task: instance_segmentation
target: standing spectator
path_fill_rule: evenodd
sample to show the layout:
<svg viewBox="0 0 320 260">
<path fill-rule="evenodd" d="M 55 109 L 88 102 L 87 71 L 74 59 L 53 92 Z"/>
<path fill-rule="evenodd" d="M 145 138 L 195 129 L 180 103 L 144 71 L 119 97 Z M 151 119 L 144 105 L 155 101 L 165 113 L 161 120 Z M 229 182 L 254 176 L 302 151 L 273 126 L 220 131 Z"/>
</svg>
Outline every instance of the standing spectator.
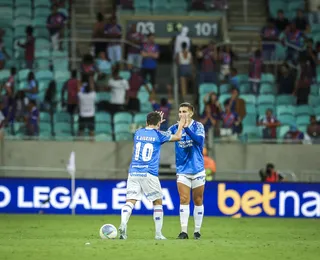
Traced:
<svg viewBox="0 0 320 260">
<path fill-rule="evenodd" d="M 219 137 L 220 133 L 220 125 L 221 115 L 222 109 L 217 97 L 217 94 L 214 92 L 210 92 L 212 93 L 208 93 L 204 99 L 205 106 L 208 105 L 210 106 L 211 114 L 213 118 L 216 122 L 217 123 L 213 125 L 214 129 L 214 135 L 215 137 Z"/>
<path fill-rule="evenodd" d="M 298 30 L 305 33 L 309 33 L 310 31 L 310 26 L 307 18 L 306 18 L 302 9 L 298 9 L 297 12 L 295 19 L 294 18 L 293 22 Z"/>
<path fill-rule="evenodd" d="M 278 89 L 278 94 L 292 95 L 294 92 L 296 78 L 295 73 L 290 70 L 289 66 L 285 63 L 280 67 L 280 71 L 279 75 L 277 79 Z"/>
<path fill-rule="evenodd" d="M 320 42 L 317 42 L 316 45 L 316 64 L 319 65 L 320 65 Z"/>
<path fill-rule="evenodd" d="M 298 79 L 294 93 L 297 97 L 297 105 L 309 104 L 308 103 L 308 98 L 310 93 L 310 89 L 312 82 L 313 77 L 314 79 L 314 71 L 310 63 L 307 62 L 306 57 L 302 57 L 300 58 L 300 62 L 299 71 L 300 71 Z"/>
<path fill-rule="evenodd" d="M 18 42 L 18 46 L 25 49 L 25 55 L 26 67 L 31 70 L 33 69 L 34 56 L 35 50 L 35 39 L 33 35 L 33 28 L 30 26 L 29 25 L 26 29 L 26 39 L 24 44 Z"/>
<path fill-rule="evenodd" d="M 214 160 L 208 156 L 208 153 L 207 148 L 204 148 L 203 150 L 204 162 L 204 166 L 206 174 L 206 181 L 212 181 L 216 172 L 216 164 Z"/>
<path fill-rule="evenodd" d="M 211 108 L 210 104 L 206 104 L 205 109 L 202 115 L 201 116 L 200 121 L 204 126 L 205 131 L 206 135 L 207 135 L 210 128 L 216 126 L 217 122 L 214 118 L 212 114 Z"/>
<path fill-rule="evenodd" d="M 147 42 L 146 42 L 142 44 L 141 53 L 142 58 L 143 56 L 142 65 L 142 75 L 145 81 L 149 81 L 152 85 L 154 87 L 156 83 L 157 58 L 158 59 L 159 57 L 159 47 L 154 41 L 154 34 L 150 33 L 147 38 Z M 149 80 L 146 78 L 149 77 Z"/>
<path fill-rule="evenodd" d="M 230 80 L 229 81 L 230 85 L 234 88 L 235 88 L 239 89 L 240 87 L 240 81 L 238 76 L 238 72 L 236 68 L 231 68 Z"/>
<path fill-rule="evenodd" d="M 303 45 L 302 39 L 303 41 L 303 35 L 301 31 L 297 29 L 296 24 L 292 22 L 289 28 L 285 33 L 285 42 L 288 47 L 287 49 L 286 60 L 289 61 L 295 65 L 296 65 L 299 55 L 299 51 L 300 51 Z"/>
<path fill-rule="evenodd" d="M 235 54 L 232 50 L 231 46 L 228 43 L 222 50 L 220 56 L 221 54 L 221 78 L 224 79 L 228 79 L 230 74 L 233 63 L 233 60 L 236 59 L 236 55 Z"/>
<path fill-rule="evenodd" d="M 263 60 L 266 61 L 271 61 L 275 60 L 275 53 L 276 45 L 274 42 L 278 41 L 279 33 L 277 29 L 273 20 L 274 19 L 269 19 L 268 22 L 267 26 L 263 28 L 261 32 L 262 48 L 262 52 Z"/>
<path fill-rule="evenodd" d="M 197 54 L 198 58 L 202 58 L 202 64 L 200 74 L 200 84 L 203 83 L 218 83 L 217 69 L 218 55 L 217 48 L 214 42 L 212 41 L 211 41 L 208 46 L 208 47 L 203 50 L 199 50 Z"/>
<path fill-rule="evenodd" d="M 34 101 L 36 102 L 38 98 L 38 86 L 33 72 L 29 72 L 27 80 L 27 88 L 23 90 L 25 93 L 25 94 L 29 101 L 33 100 Z"/>
<path fill-rule="evenodd" d="M 0 28 L 0 70 L 4 69 L 5 63 L 6 58 L 10 58 L 10 57 L 6 51 L 4 44 L 3 37 L 5 33 L 5 31 Z"/>
<path fill-rule="evenodd" d="M 5 92 L 3 103 L 3 113 L 7 120 L 10 121 L 14 119 L 14 102 L 15 104 L 14 98 L 15 86 L 15 82 L 16 68 L 11 68 L 11 74 L 4 86 Z M 0 87 L 0 94 L 2 89 Z"/>
<path fill-rule="evenodd" d="M 275 170 L 275 166 L 271 163 L 268 163 L 265 169 L 261 169 L 259 172 L 260 177 L 262 182 L 272 182 L 270 183 L 276 182 L 280 182 L 284 180 L 284 177 L 279 173 Z"/>
<path fill-rule="evenodd" d="M 261 52 L 260 50 L 256 50 L 253 57 L 251 59 L 250 57 L 249 66 L 249 81 L 251 84 L 251 88 L 253 92 L 253 93 L 258 94 L 260 89 L 260 85 L 262 72 L 263 61 L 261 57 Z"/>
<path fill-rule="evenodd" d="M 132 69 L 132 66 L 138 68 L 140 68 L 142 59 L 140 52 L 140 48 L 144 40 L 144 35 L 139 32 L 137 32 L 136 25 L 137 24 L 132 24 L 132 25 L 129 32 L 127 36 L 127 39 L 132 45 L 129 44 L 128 49 L 128 57 L 127 61 L 128 63 L 129 69 Z M 138 49 L 136 46 L 133 45 L 138 45 L 139 47 Z"/>
<path fill-rule="evenodd" d="M 98 81 L 97 83 L 99 87 L 101 86 L 106 87 L 107 85 L 107 83 L 111 74 L 111 64 L 106 58 L 105 52 L 103 51 L 102 50 L 99 54 L 99 58 L 97 59 L 96 60 L 96 67 L 98 71 Z"/>
<path fill-rule="evenodd" d="M 26 108 L 25 95 L 26 94 L 22 91 L 18 91 L 15 96 L 14 105 L 14 120 L 18 122 L 20 122 L 24 120 Z"/>
<path fill-rule="evenodd" d="M 231 92 L 231 97 L 228 101 L 228 104 L 230 108 L 231 112 L 236 113 L 238 117 L 237 121 L 239 122 L 238 126 L 239 132 L 240 134 L 242 130 L 242 120 L 245 118 L 246 114 L 246 106 L 245 101 L 241 98 L 239 98 L 239 91 L 237 88 L 233 88 Z"/>
<path fill-rule="evenodd" d="M 82 61 L 80 71 L 81 69 L 81 77 L 83 76 L 87 78 L 90 76 L 94 76 L 97 71 L 97 68 L 93 58 L 92 55 L 88 54 L 85 54 Z"/>
<path fill-rule="evenodd" d="M 191 40 L 189 36 L 188 35 L 189 29 L 186 27 L 182 27 L 181 31 L 182 32 L 175 37 L 174 46 L 174 57 L 177 57 L 178 54 L 184 51 L 185 48 L 187 50 L 185 51 L 190 51 L 191 45 Z M 183 48 L 182 44 L 185 43 L 185 47 Z"/>
<path fill-rule="evenodd" d="M 131 75 L 129 81 L 129 90 L 127 91 L 128 105 L 128 109 L 129 111 L 138 112 L 140 111 L 140 102 L 137 96 L 139 90 L 142 85 L 149 91 L 147 85 L 143 85 L 144 81 L 142 77 L 139 69 L 135 68 L 134 67 L 131 71 Z"/>
<path fill-rule="evenodd" d="M 240 126 L 241 120 L 240 122 L 239 117 L 237 113 L 231 111 L 231 108 L 229 104 L 228 99 L 224 104 L 225 111 L 221 113 L 222 123 L 221 136 L 227 136 L 240 134 L 242 130 Z"/>
<path fill-rule="evenodd" d="M 155 91 L 153 88 L 152 93 L 152 97 L 151 101 L 153 108 L 154 111 L 159 111 L 163 112 L 163 119 L 165 119 L 165 120 L 160 126 L 160 130 L 165 131 L 167 131 L 169 127 L 169 118 L 170 112 L 172 108 L 172 89 L 171 85 L 168 85 L 167 88 L 168 92 L 167 94 L 167 98 L 161 98 L 160 103 L 156 102 L 155 97 Z"/>
<path fill-rule="evenodd" d="M 309 124 L 307 129 L 307 133 L 312 139 L 317 141 L 317 143 L 319 142 L 320 138 L 320 122 L 317 122 L 316 117 L 317 116 L 313 115 L 311 116 L 310 117 L 310 124 Z"/>
<path fill-rule="evenodd" d="M 179 78 L 181 90 L 182 99 L 184 100 L 184 99 L 187 94 L 188 80 L 192 79 L 193 60 L 192 53 L 188 50 L 186 42 L 183 42 L 181 48 L 182 46 L 182 51 L 177 54 L 176 59 L 176 63 L 178 64 L 179 72 Z"/>
<path fill-rule="evenodd" d="M 39 134 L 39 112 L 37 108 L 35 100 L 30 99 L 28 106 L 28 114 L 26 118 L 26 128 L 27 132 L 26 135 L 29 136 L 38 136 Z"/>
<path fill-rule="evenodd" d="M 284 138 L 287 142 L 292 143 L 299 143 L 299 144 L 303 143 L 304 137 L 304 133 L 298 130 L 297 126 L 294 123 L 292 126 L 291 124 L 289 131 L 285 134 Z"/>
<path fill-rule="evenodd" d="M 277 137 L 277 133 L 276 129 L 279 125 L 280 127 L 280 122 L 274 117 L 271 109 L 267 109 L 266 112 L 265 116 L 261 118 L 258 124 L 259 126 L 263 126 L 263 138 L 266 139 L 276 139 Z"/>
<path fill-rule="evenodd" d="M 306 40 L 306 50 L 300 53 L 300 57 L 305 57 L 307 61 L 311 66 L 313 70 L 314 76 L 316 76 L 316 72 L 317 58 L 317 54 L 315 50 L 313 48 L 313 40 L 310 38 Z"/>
<path fill-rule="evenodd" d="M 45 93 L 44 100 L 44 110 L 48 111 L 51 117 L 52 121 L 51 123 L 53 124 L 53 117 L 56 107 L 57 102 L 56 97 L 56 93 L 57 89 L 56 86 L 56 82 L 53 80 L 51 80 L 47 89 Z"/>
<path fill-rule="evenodd" d="M 275 21 L 275 24 L 278 31 L 281 32 L 285 31 L 289 24 L 289 20 L 284 16 L 284 11 L 280 9 L 277 13 L 277 17 Z"/>
<path fill-rule="evenodd" d="M 106 52 L 106 48 L 107 44 L 106 42 L 97 41 L 96 43 L 95 39 L 100 39 L 100 40 L 105 38 L 104 32 L 105 26 L 105 22 L 103 14 L 100 12 L 98 12 L 96 18 L 96 22 L 93 29 L 92 40 L 93 40 L 95 56 L 96 58 L 102 52 Z"/>
<path fill-rule="evenodd" d="M 70 115 L 71 119 L 71 131 L 73 136 L 74 134 L 74 115 L 77 113 L 78 109 L 78 92 L 80 89 L 81 82 L 77 79 L 77 72 L 78 71 L 74 70 L 71 73 L 71 78 L 65 82 L 65 83 L 62 89 L 61 96 L 62 105 L 65 106 L 67 103 L 67 111 Z M 67 90 L 67 102 L 65 102 L 65 99 L 64 94 Z"/>
<path fill-rule="evenodd" d="M 112 40 L 108 42 L 107 52 L 108 50 L 108 57 L 112 63 L 113 64 L 118 63 L 121 61 L 122 57 L 122 52 L 121 47 L 120 40 L 122 36 L 122 30 L 121 26 L 117 24 L 116 18 L 117 17 L 113 16 L 110 18 L 110 22 L 105 26 L 104 34 L 105 32 L 105 37 L 110 40 Z"/>
<path fill-rule="evenodd" d="M 52 11 L 51 15 L 48 16 L 47 21 L 47 27 L 49 31 L 51 37 L 52 45 L 54 50 L 58 50 L 61 49 L 62 44 L 59 42 L 62 38 L 66 21 L 66 19 L 65 15 L 59 12 L 58 13 L 58 9 L 57 5 L 53 5 L 52 7 Z"/>
<path fill-rule="evenodd" d="M 84 78 L 82 83 L 83 91 L 79 91 L 78 93 L 79 105 L 79 136 L 82 136 L 84 131 L 87 129 L 89 130 L 89 134 L 91 137 L 94 136 L 95 124 L 95 109 L 96 93 L 94 89 L 95 88 L 94 83 L 93 76 L 89 76 L 89 77 L 85 79 Z"/>
<path fill-rule="evenodd" d="M 117 65 L 113 70 L 111 79 L 109 80 L 108 85 L 108 89 L 111 90 L 111 97 L 110 104 L 111 102 L 110 111 L 113 114 L 117 113 L 115 112 L 125 111 L 126 107 L 126 93 L 128 89 L 129 91 L 129 86 L 128 81 L 124 79 L 119 76 L 120 69 Z"/>
</svg>

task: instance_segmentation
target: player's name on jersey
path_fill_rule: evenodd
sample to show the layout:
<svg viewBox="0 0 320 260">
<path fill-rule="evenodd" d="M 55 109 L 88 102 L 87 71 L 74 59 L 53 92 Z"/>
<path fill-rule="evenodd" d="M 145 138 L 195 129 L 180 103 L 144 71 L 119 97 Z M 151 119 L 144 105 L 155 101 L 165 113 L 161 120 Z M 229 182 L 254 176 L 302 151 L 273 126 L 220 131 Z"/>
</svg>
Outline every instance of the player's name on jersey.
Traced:
<svg viewBox="0 0 320 260">
<path fill-rule="evenodd" d="M 137 136 L 137 138 L 136 139 L 140 141 L 148 141 L 155 142 L 156 138 L 155 137 L 143 136 Z"/>
</svg>

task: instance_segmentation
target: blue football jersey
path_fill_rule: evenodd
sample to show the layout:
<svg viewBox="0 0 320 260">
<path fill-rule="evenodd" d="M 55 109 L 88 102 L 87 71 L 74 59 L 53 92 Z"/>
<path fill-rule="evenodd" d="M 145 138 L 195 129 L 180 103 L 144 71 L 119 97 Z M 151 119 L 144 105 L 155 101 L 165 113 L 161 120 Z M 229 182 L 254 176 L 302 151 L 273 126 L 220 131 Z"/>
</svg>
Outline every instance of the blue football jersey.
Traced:
<svg viewBox="0 0 320 260">
<path fill-rule="evenodd" d="M 198 144 L 193 141 L 190 136 L 186 132 L 184 128 L 182 131 L 182 136 L 181 140 L 175 143 L 176 162 L 177 174 L 188 174 L 193 175 L 198 173 L 204 170 L 204 163 L 203 152 L 205 133 L 203 124 L 199 122 L 193 120 L 189 128 L 194 134 L 203 138 L 203 141 L 201 145 Z M 171 126 L 168 131 L 174 134 L 176 133 L 178 128 L 178 124 L 174 124 L 176 125 Z"/>
<path fill-rule="evenodd" d="M 138 130 L 137 130 L 134 136 L 134 149 L 130 166 L 129 171 L 129 175 L 133 175 L 131 176 L 148 173 L 158 177 L 160 157 L 160 153 L 161 145 L 171 140 L 171 132 L 163 132 L 155 129 L 149 128 L 143 128 Z"/>
</svg>

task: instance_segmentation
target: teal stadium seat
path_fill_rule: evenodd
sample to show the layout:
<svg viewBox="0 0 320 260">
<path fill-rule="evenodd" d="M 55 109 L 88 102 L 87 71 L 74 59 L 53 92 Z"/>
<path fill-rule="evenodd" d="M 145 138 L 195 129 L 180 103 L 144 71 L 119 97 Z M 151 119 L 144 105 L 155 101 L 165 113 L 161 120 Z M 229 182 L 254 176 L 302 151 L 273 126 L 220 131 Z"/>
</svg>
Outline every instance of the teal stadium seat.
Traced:
<svg viewBox="0 0 320 260">
<path fill-rule="evenodd" d="M 48 28 L 35 28 L 34 30 L 34 34 L 36 38 L 36 40 L 41 39 L 39 38 L 49 39 L 49 33 L 47 29 Z"/>
<path fill-rule="evenodd" d="M 39 125 L 39 129 L 41 133 L 47 132 L 50 133 L 51 136 L 51 124 L 48 122 L 40 122 Z"/>
<path fill-rule="evenodd" d="M 130 71 L 120 71 L 119 75 L 121 75 L 119 76 L 126 80 L 129 80 L 131 76 L 131 75 Z"/>
<path fill-rule="evenodd" d="M 320 106 L 320 96 L 317 96 L 309 95 L 308 100 L 309 105 L 313 107 L 315 107 Z"/>
<path fill-rule="evenodd" d="M 22 17 L 26 17 L 31 18 L 32 16 L 32 10 L 31 8 L 23 7 L 18 7 L 20 8 L 16 8 L 14 12 L 14 16 L 15 18 Z"/>
<path fill-rule="evenodd" d="M 70 71 L 62 71 L 58 70 L 60 71 L 55 71 L 54 74 L 54 79 L 57 81 L 66 81 L 70 79 L 71 75 L 70 76 Z"/>
<path fill-rule="evenodd" d="M 147 113 L 151 112 L 152 110 L 153 112 L 153 108 L 151 103 L 149 102 L 145 103 L 141 104 L 140 102 L 140 112 Z"/>
<path fill-rule="evenodd" d="M 41 70 L 37 72 L 36 71 L 35 78 L 40 81 L 41 80 L 52 80 L 53 78 L 53 73 L 49 70 Z"/>
<path fill-rule="evenodd" d="M 249 138 L 250 139 L 258 139 L 260 135 L 259 136 L 258 129 L 256 126 L 250 125 L 244 125 L 243 129 L 242 134 L 246 134 Z"/>
<path fill-rule="evenodd" d="M 25 27 L 29 25 L 32 25 L 32 21 L 30 17 L 22 16 L 20 17 L 16 17 L 14 21 L 13 22 L 13 27 L 16 28 L 20 26 Z"/>
<path fill-rule="evenodd" d="M 43 17 L 47 17 L 49 16 L 51 12 L 50 8 L 44 7 L 36 7 L 34 10 L 34 17 L 38 17 L 36 18 Z"/>
<path fill-rule="evenodd" d="M 50 68 L 50 64 L 49 60 L 45 59 L 38 59 L 40 60 L 36 60 L 36 66 L 38 70 L 49 70 Z"/>
<path fill-rule="evenodd" d="M 12 8 L 14 3 L 13 2 L 12 0 L 1 0 L 0 2 L 0 6 L 1 8 L 5 7 Z"/>
<path fill-rule="evenodd" d="M 113 141 L 112 135 L 104 134 L 97 134 L 99 135 L 95 135 L 95 141 L 100 142 L 104 141 L 109 142 Z"/>
<path fill-rule="evenodd" d="M 228 84 L 224 84 L 220 85 L 219 89 L 219 93 L 222 94 L 228 94 L 230 92 L 231 88 L 232 87 Z M 217 91 L 213 91 L 216 92 L 217 94 Z M 240 93 L 242 93 L 241 91 Z"/>
<path fill-rule="evenodd" d="M 320 116 L 320 106 L 318 106 L 314 108 L 314 113 L 316 116 Z"/>
<path fill-rule="evenodd" d="M 112 125 L 110 123 L 100 122 L 96 122 L 95 125 L 95 133 L 98 134 L 106 134 L 111 135 L 112 133 Z"/>
<path fill-rule="evenodd" d="M 112 123 L 112 119 L 110 114 L 106 112 L 97 112 L 95 116 L 95 121 L 101 123 L 107 123 L 111 124 Z"/>
<path fill-rule="evenodd" d="M 116 123 L 114 126 L 114 132 L 115 134 L 124 133 L 130 133 L 131 135 L 130 128 L 130 124 L 128 123 Z"/>
<path fill-rule="evenodd" d="M 291 115 L 294 116 L 295 114 L 295 107 L 291 105 L 280 105 L 276 107 L 277 111 L 275 112 L 277 112 L 277 116 L 287 115 Z"/>
<path fill-rule="evenodd" d="M 97 95 L 96 99 L 96 103 L 102 102 L 105 101 L 110 101 L 111 98 L 110 93 L 106 92 L 98 92 Z"/>
<path fill-rule="evenodd" d="M 241 97 L 245 102 L 247 106 L 249 104 L 256 105 L 256 97 L 254 95 L 250 94 L 245 94 L 247 95 L 240 95 L 240 99 Z"/>
<path fill-rule="evenodd" d="M 152 9 L 153 13 L 157 14 L 161 14 L 168 13 L 170 9 L 170 2 L 167 1 L 167 0 L 164 0 L 160 1 L 153 1 L 152 4 Z"/>
<path fill-rule="evenodd" d="M 50 2 L 49 2 L 46 0 L 34 0 L 34 7 L 36 8 L 40 7 L 44 7 L 48 9 L 51 7 Z"/>
<path fill-rule="evenodd" d="M 10 76 L 10 71 L 8 70 L 0 70 L 0 82 L 5 82 Z"/>
<path fill-rule="evenodd" d="M 313 84 L 312 86 L 311 84 L 310 94 L 315 96 L 319 96 L 320 94 L 320 86 L 317 84 Z"/>
<path fill-rule="evenodd" d="M 260 87 L 260 91 L 259 89 L 260 94 L 274 94 L 274 87 L 269 83 L 262 83 Z"/>
<path fill-rule="evenodd" d="M 26 81 L 29 73 L 31 71 L 28 69 L 22 69 L 24 70 L 20 70 L 18 73 L 18 78 L 20 82 L 22 81 Z"/>
<path fill-rule="evenodd" d="M 140 104 L 145 104 L 143 103 L 149 102 L 149 93 L 147 92 L 138 92 L 137 96 L 138 100 L 139 98 Z"/>
<path fill-rule="evenodd" d="M 249 79 L 247 74 L 239 74 L 238 77 L 240 83 L 247 83 L 248 82 L 248 78 Z"/>
<path fill-rule="evenodd" d="M 261 82 L 263 83 L 267 82 L 266 83 L 274 84 L 275 82 L 275 76 L 273 74 L 267 73 L 263 73 L 261 77 Z"/>
<path fill-rule="evenodd" d="M 295 105 L 296 103 L 296 97 L 295 97 L 291 95 L 278 95 L 276 98 L 276 104 L 279 105 Z"/>
<path fill-rule="evenodd" d="M 147 116 L 147 113 L 138 113 L 134 115 L 133 121 L 134 123 L 140 125 L 145 125 Z"/>
<path fill-rule="evenodd" d="M 14 31 L 14 40 L 18 40 L 25 39 L 26 35 L 25 30 L 25 26 L 19 26 L 15 28 Z"/>
<path fill-rule="evenodd" d="M 259 105 L 266 104 L 274 105 L 275 103 L 275 96 L 273 95 L 262 95 L 258 96 L 257 104 L 258 103 Z"/>
<path fill-rule="evenodd" d="M 69 113 L 65 112 L 58 112 L 56 113 L 55 114 L 55 122 L 66 122 L 70 123 L 71 121 L 71 117 Z M 70 125 L 69 123 L 69 127 L 70 129 Z"/>
<path fill-rule="evenodd" d="M 50 114 L 47 112 L 40 112 L 39 118 L 41 123 L 42 122 L 50 123 Z"/>
<path fill-rule="evenodd" d="M 242 84 L 241 84 L 239 88 L 239 92 L 242 94 L 247 94 L 251 93 L 251 88 L 250 84 L 246 83 Z"/>
<path fill-rule="evenodd" d="M 50 50 L 42 49 L 40 50 L 36 50 L 35 55 L 36 59 L 42 59 L 40 58 L 49 59 L 51 58 L 51 54 Z"/>
<path fill-rule="evenodd" d="M 256 115 L 257 114 L 257 110 L 255 104 L 247 104 L 246 102 L 246 112 L 248 116 L 248 114 L 252 115 Z"/>
<path fill-rule="evenodd" d="M 243 120 L 242 122 L 244 126 L 256 126 L 256 119 L 257 121 L 256 115 L 251 114 L 247 114 Z"/>
<path fill-rule="evenodd" d="M 277 128 L 277 135 L 278 139 L 283 139 L 286 134 L 290 129 L 290 126 L 286 125 L 285 126 L 281 126 Z"/>
<path fill-rule="evenodd" d="M 223 106 L 225 101 L 231 98 L 231 95 L 229 94 L 222 94 L 221 96 L 220 94 L 219 101 L 220 103 L 223 108 Z"/>
<path fill-rule="evenodd" d="M 296 109 L 296 116 L 307 115 L 309 116 L 313 114 L 313 108 L 311 106 L 307 105 L 300 105 L 302 106 L 297 106 Z"/>
<path fill-rule="evenodd" d="M 130 124 L 132 123 L 132 115 L 130 113 L 126 112 L 117 112 L 119 113 L 115 113 L 113 118 L 113 122 L 114 124 L 118 124 L 122 123 L 123 125 L 123 123 Z"/>
<path fill-rule="evenodd" d="M 269 104 L 265 104 L 263 105 L 259 105 L 258 108 L 258 114 L 260 117 L 265 115 L 266 111 L 269 109 L 271 109 L 272 110 L 274 115 L 275 115 L 275 109 L 273 105 L 271 104 L 267 105 Z"/>
<path fill-rule="evenodd" d="M 281 125 L 291 125 L 296 123 L 296 118 L 292 115 L 281 115 L 279 116 L 278 117 L 279 122 L 280 120 Z"/>
<path fill-rule="evenodd" d="M 296 119 L 296 123 L 299 125 L 306 125 L 310 124 L 310 116 L 302 115 L 300 117 L 299 115 Z"/>
<path fill-rule="evenodd" d="M 49 40 L 47 39 L 37 39 L 35 43 L 35 47 L 36 51 L 39 51 L 49 49 L 51 48 L 51 44 Z"/>
<path fill-rule="evenodd" d="M 46 91 L 46 90 L 49 86 L 50 80 L 45 80 L 45 79 L 43 80 L 39 80 L 38 83 L 39 91 Z"/>
<path fill-rule="evenodd" d="M 132 141 L 133 137 L 134 136 L 130 133 L 116 133 L 115 135 L 115 139 L 117 142 L 122 141 Z"/>
<path fill-rule="evenodd" d="M 218 93 L 218 88 L 216 84 L 210 83 L 202 83 L 204 84 L 200 84 L 199 89 L 199 94 L 206 94 L 212 92 Z"/>
<path fill-rule="evenodd" d="M 151 8 L 151 5 L 149 0 L 141 0 L 137 1 L 134 1 L 134 8 L 136 12 L 149 12 Z"/>
</svg>

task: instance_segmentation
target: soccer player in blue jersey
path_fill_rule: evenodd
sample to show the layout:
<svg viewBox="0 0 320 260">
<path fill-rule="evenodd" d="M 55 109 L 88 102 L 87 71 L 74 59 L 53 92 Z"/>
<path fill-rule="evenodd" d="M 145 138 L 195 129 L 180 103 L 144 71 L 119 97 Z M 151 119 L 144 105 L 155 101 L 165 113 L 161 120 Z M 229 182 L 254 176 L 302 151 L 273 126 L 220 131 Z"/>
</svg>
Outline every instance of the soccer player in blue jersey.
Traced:
<svg viewBox="0 0 320 260">
<path fill-rule="evenodd" d="M 160 182 L 158 177 L 160 154 L 161 145 L 167 142 L 181 140 L 182 129 L 186 121 L 186 117 L 182 116 L 178 124 L 175 134 L 171 134 L 168 132 L 163 132 L 158 130 L 162 122 L 164 122 L 162 112 L 151 112 L 147 115 L 146 126 L 147 127 L 137 130 L 134 136 L 134 148 L 128 176 L 126 202 L 121 211 L 121 223 L 119 229 L 119 239 L 127 239 L 127 224 L 133 209 L 136 202 L 141 200 L 144 193 L 148 200 L 153 201 L 154 209 L 153 217 L 155 224 L 155 239 L 160 240 L 166 239 L 162 234 L 163 217 L 162 200 L 163 196 Z"/>
<path fill-rule="evenodd" d="M 179 107 L 179 118 L 182 118 L 186 116 L 186 122 L 182 131 L 182 137 L 180 141 L 175 144 L 177 178 L 177 185 L 180 198 L 180 216 L 181 232 L 178 237 L 178 239 L 188 239 L 188 234 L 187 230 L 188 226 L 188 221 L 190 213 L 189 205 L 190 201 L 190 192 L 192 189 L 192 196 L 194 204 L 194 211 L 193 213 L 195 225 L 194 234 L 194 239 L 200 239 L 200 231 L 204 212 L 203 199 L 205 180 L 204 158 L 202 153 L 204 145 L 205 134 L 204 127 L 201 123 L 192 119 L 194 112 L 193 106 L 189 103 L 182 103 Z M 178 133 L 178 125 L 176 124 L 172 126 L 167 130 L 173 134 Z"/>
</svg>

